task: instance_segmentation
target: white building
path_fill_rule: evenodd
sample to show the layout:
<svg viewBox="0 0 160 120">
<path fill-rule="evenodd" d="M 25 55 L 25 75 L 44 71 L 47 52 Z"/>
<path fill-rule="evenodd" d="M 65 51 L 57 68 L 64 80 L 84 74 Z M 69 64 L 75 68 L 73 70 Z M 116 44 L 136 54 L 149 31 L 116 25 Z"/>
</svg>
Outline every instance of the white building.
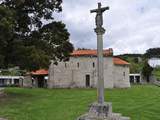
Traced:
<svg viewBox="0 0 160 120">
<path fill-rule="evenodd" d="M 133 74 L 129 74 L 130 78 L 130 83 L 142 83 L 142 77 L 140 73 L 135 73 Z"/>
<path fill-rule="evenodd" d="M 70 59 L 68 62 L 59 62 L 58 65 L 54 65 L 53 62 L 50 66 L 49 72 L 48 87 L 51 88 L 67 88 L 78 87 L 82 88 L 91 87 L 95 88 L 97 85 L 97 54 L 96 50 L 76 50 L 71 54 Z M 114 50 L 110 49 L 108 50 L 104 50 L 104 84 L 105 88 L 112 88 L 114 87 L 119 88 L 123 88 L 130 87 L 129 76 L 129 63 L 119 58 L 113 57 L 113 51 Z"/>
<path fill-rule="evenodd" d="M 0 87 L 8 86 L 13 85 L 18 86 L 22 86 L 23 85 L 23 81 L 24 77 L 22 76 L 5 76 L 1 75 L 0 78 Z"/>
<path fill-rule="evenodd" d="M 149 65 L 154 68 L 155 68 L 160 66 L 160 58 L 150 58 L 148 61 Z"/>
</svg>

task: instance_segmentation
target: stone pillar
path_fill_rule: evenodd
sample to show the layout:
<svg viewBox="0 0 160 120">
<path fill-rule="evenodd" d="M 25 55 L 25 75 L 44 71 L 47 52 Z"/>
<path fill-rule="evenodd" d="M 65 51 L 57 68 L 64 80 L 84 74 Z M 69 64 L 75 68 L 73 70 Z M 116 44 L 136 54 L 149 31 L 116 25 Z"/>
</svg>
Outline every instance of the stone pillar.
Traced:
<svg viewBox="0 0 160 120">
<path fill-rule="evenodd" d="M 102 27 L 103 23 L 103 18 L 102 14 L 104 11 L 109 9 L 109 7 L 107 7 L 101 8 L 101 3 L 98 3 L 98 9 L 91 10 L 91 13 L 95 12 L 97 13 L 96 18 L 96 28 L 94 29 L 97 35 L 97 65 L 98 73 L 97 90 L 98 102 L 96 102 L 92 104 L 91 105 L 88 113 L 81 116 L 76 120 L 130 120 L 130 118 L 126 117 L 122 117 L 121 114 L 112 113 L 112 107 L 111 103 L 108 103 L 104 102 L 104 79 L 103 56 L 103 34 L 105 33 L 105 29 Z"/>
<path fill-rule="evenodd" d="M 104 70 L 103 65 L 104 67 L 103 58 L 103 34 L 105 33 L 105 29 L 101 27 L 99 28 L 95 28 L 95 31 L 97 35 L 97 66 L 98 74 L 97 87 L 97 91 L 98 103 L 103 104 L 104 102 Z"/>
</svg>

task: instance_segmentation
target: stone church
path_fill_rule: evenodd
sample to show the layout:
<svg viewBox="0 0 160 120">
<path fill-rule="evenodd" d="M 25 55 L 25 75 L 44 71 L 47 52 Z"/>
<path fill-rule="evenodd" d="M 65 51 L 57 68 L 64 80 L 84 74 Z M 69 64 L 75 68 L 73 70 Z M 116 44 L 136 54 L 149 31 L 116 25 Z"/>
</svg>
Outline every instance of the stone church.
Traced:
<svg viewBox="0 0 160 120">
<path fill-rule="evenodd" d="M 54 65 L 52 62 L 49 69 L 49 78 L 47 83 L 49 88 L 75 88 L 73 87 L 82 88 L 96 88 L 97 84 L 97 51 L 95 50 L 75 50 L 71 55 L 69 61 L 65 62 L 59 62 L 58 65 Z M 129 63 L 117 57 L 113 57 L 113 51 L 111 48 L 103 51 L 104 57 L 104 87 L 107 88 L 123 88 L 130 87 L 129 76 Z"/>
</svg>

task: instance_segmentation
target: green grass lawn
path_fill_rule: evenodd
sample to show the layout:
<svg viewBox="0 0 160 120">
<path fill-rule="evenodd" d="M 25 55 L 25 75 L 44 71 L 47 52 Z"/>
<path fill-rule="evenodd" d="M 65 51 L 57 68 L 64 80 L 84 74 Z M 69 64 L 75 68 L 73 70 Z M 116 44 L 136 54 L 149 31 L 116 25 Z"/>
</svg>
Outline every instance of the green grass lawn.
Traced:
<svg viewBox="0 0 160 120">
<path fill-rule="evenodd" d="M 88 111 L 88 105 L 96 100 L 96 89 L 36 89 L 16 88 L 8 88 L 4 91 L 9 95 L 5 98 L 0 98 L 0 117 L 8 118 L 10 120 L 75 120 L 79 116 L 84 113 Z M 160 87 L 149 85 L 137 86 L 132 86 L 132 88 L 126 89 L 114 89 L 105 91 L 105 97 L 107 102 L 110 101 L 113 105 L 113 111 L 116 112 L 121 113 L 125 116 L 129 116 L 133 120 L 160 120 Z"/>
</svg>

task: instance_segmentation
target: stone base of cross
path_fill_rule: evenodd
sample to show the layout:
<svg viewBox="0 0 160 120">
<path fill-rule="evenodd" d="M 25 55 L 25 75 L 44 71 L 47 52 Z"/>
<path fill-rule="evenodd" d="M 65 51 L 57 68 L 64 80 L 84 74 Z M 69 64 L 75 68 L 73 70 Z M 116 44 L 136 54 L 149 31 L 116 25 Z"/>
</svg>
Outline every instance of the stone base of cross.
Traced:
<svg viewBox="0 0 160 120">
<path fill-rule="evenodd" d="M 128 117 L 124 117 L 119 113 L 113 113 L 112 110 L 112 104 L 110 103 L 105 103 L 104 101 L 104 104 L 94 103 L 92 104 L 90 108 L 88 113 L 81 116 L 76 120 L 130 120 L 130 118 Z"/>
</svg>

